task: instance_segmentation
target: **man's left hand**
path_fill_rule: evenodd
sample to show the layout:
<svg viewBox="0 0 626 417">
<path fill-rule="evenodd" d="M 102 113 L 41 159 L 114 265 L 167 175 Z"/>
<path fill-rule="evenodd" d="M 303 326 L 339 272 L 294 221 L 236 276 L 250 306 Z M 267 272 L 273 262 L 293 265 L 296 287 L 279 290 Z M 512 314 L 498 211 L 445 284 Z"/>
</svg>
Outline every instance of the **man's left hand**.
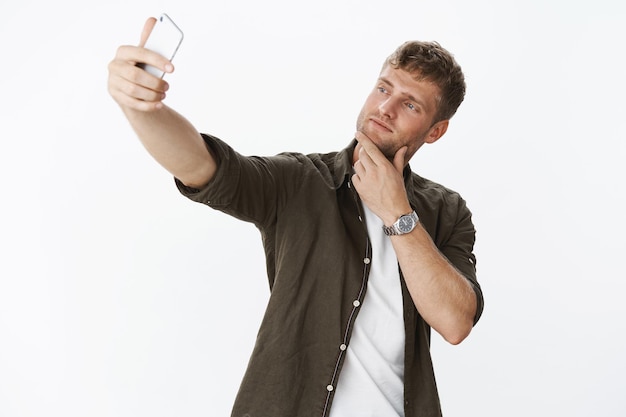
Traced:
<svg viewBox="0 0 626 417">
<path fill-rule="evenodd" d="M 362 201 L 378 216 L 383 220 L 384 224 L 388 226 L 392 224 L 402 215 L 408 213 L 412 210 L 407 197 L 402 174 L 405 164 L 405 158 L 407 150 L 406 146 L 402 147 L 395 153 L 393 161 L 389 161 L 376 145 L 363 132 L 356 132 L 355 137 L 358 143 L 355 150 L 354 159 L 354 165 L 355 173 L 351 179 Z"/>
</svg>

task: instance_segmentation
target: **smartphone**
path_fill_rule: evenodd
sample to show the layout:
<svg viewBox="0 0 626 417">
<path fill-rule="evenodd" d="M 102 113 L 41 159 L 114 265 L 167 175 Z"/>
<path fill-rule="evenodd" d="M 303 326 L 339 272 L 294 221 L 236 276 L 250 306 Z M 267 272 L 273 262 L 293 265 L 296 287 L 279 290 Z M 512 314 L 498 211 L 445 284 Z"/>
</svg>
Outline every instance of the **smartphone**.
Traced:
<svg viewBox="0 0 626 417">
<path fill-rule="evenodd" d="M 153 29 L 148 38 L 144 47 L 158 53 L 171 61 L 174 57 L 184 37 L 183 33 L 180 29 L 167 14 L 163 13 L 157 20 Z M 161 69 L 145 64 L 141 63 L 137 65 L 156 77 L 162 78 L 165 74 Z"/>
</svg>

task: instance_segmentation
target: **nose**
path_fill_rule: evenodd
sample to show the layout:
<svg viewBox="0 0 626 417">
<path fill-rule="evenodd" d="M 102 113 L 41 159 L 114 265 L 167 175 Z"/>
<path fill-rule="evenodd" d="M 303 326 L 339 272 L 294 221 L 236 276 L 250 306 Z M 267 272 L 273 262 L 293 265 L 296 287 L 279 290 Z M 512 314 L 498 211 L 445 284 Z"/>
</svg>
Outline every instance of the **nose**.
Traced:
<svg viewBox="0 0 626 417">
<path fill-rule="evenodd" d="M 378 105 L 379 113 L 383 116 L 384 116 L 388 118 L 393 118 L 393 117 L 395 113 L 395 105 L 392 97 L 388 97 L 388 98 L 380 102 L 379 107 Z"/>
</svg>

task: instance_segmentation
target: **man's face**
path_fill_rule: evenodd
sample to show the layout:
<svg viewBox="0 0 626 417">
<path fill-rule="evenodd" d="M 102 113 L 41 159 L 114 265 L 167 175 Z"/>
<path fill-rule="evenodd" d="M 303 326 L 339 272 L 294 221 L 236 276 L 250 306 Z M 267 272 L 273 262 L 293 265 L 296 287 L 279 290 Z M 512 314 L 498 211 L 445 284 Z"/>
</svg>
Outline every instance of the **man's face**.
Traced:
<svg viewBox="0 0 626 417">
<path fill-rule="evenodd" d="M 427 81 L 417 81 L 409 72 L 386 65 L 381 72 L 375 87 L 366 99 L 357 121 L 357 130 L 362 132 L 372 140 L 389 160 L 393 160 L 395 154 L 403 145 L 408 147 L 405 163 L 412 157 L 422 144 L 435 142 L 444 133 L 447 127 L 447 120 L 433 124 L 434 117 L 437 110 L 437 98 L 440 92 L 437 86 Z"/>
</svg>

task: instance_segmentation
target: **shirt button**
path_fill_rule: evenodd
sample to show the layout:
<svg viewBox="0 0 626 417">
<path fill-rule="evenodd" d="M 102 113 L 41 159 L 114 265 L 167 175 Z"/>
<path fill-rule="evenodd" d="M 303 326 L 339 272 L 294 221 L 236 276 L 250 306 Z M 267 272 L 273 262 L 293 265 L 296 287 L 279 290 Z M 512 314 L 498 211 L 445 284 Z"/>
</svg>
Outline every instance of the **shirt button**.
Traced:
<svg viewBox="0 0 626 417">
<path fill-rule="evenodd" d="M 326 388 L 328 392 L 332 392 L 334 388 L 333 385 L 328 385 Z"/>
<path fill-rule="evenodd" d="M 345 351 L 347 348 L 346 344 L 341 344 L 340 346 L 340 350 L 343 351 Z"/>
<path fill-rule="evenodd" d="M 355 307 L 359 307 L 360 306 L 360 302 L 359 300 L 355 300 L 353 303 L 354 308 Z"/>
<path fill-rule="evenodd" d="M 370 264 L 371 261 L 370 258 L 366 258 L 368 257 L 364 258 L 363 262 L 364 262 L 365 265 Z"/>
</svg>

